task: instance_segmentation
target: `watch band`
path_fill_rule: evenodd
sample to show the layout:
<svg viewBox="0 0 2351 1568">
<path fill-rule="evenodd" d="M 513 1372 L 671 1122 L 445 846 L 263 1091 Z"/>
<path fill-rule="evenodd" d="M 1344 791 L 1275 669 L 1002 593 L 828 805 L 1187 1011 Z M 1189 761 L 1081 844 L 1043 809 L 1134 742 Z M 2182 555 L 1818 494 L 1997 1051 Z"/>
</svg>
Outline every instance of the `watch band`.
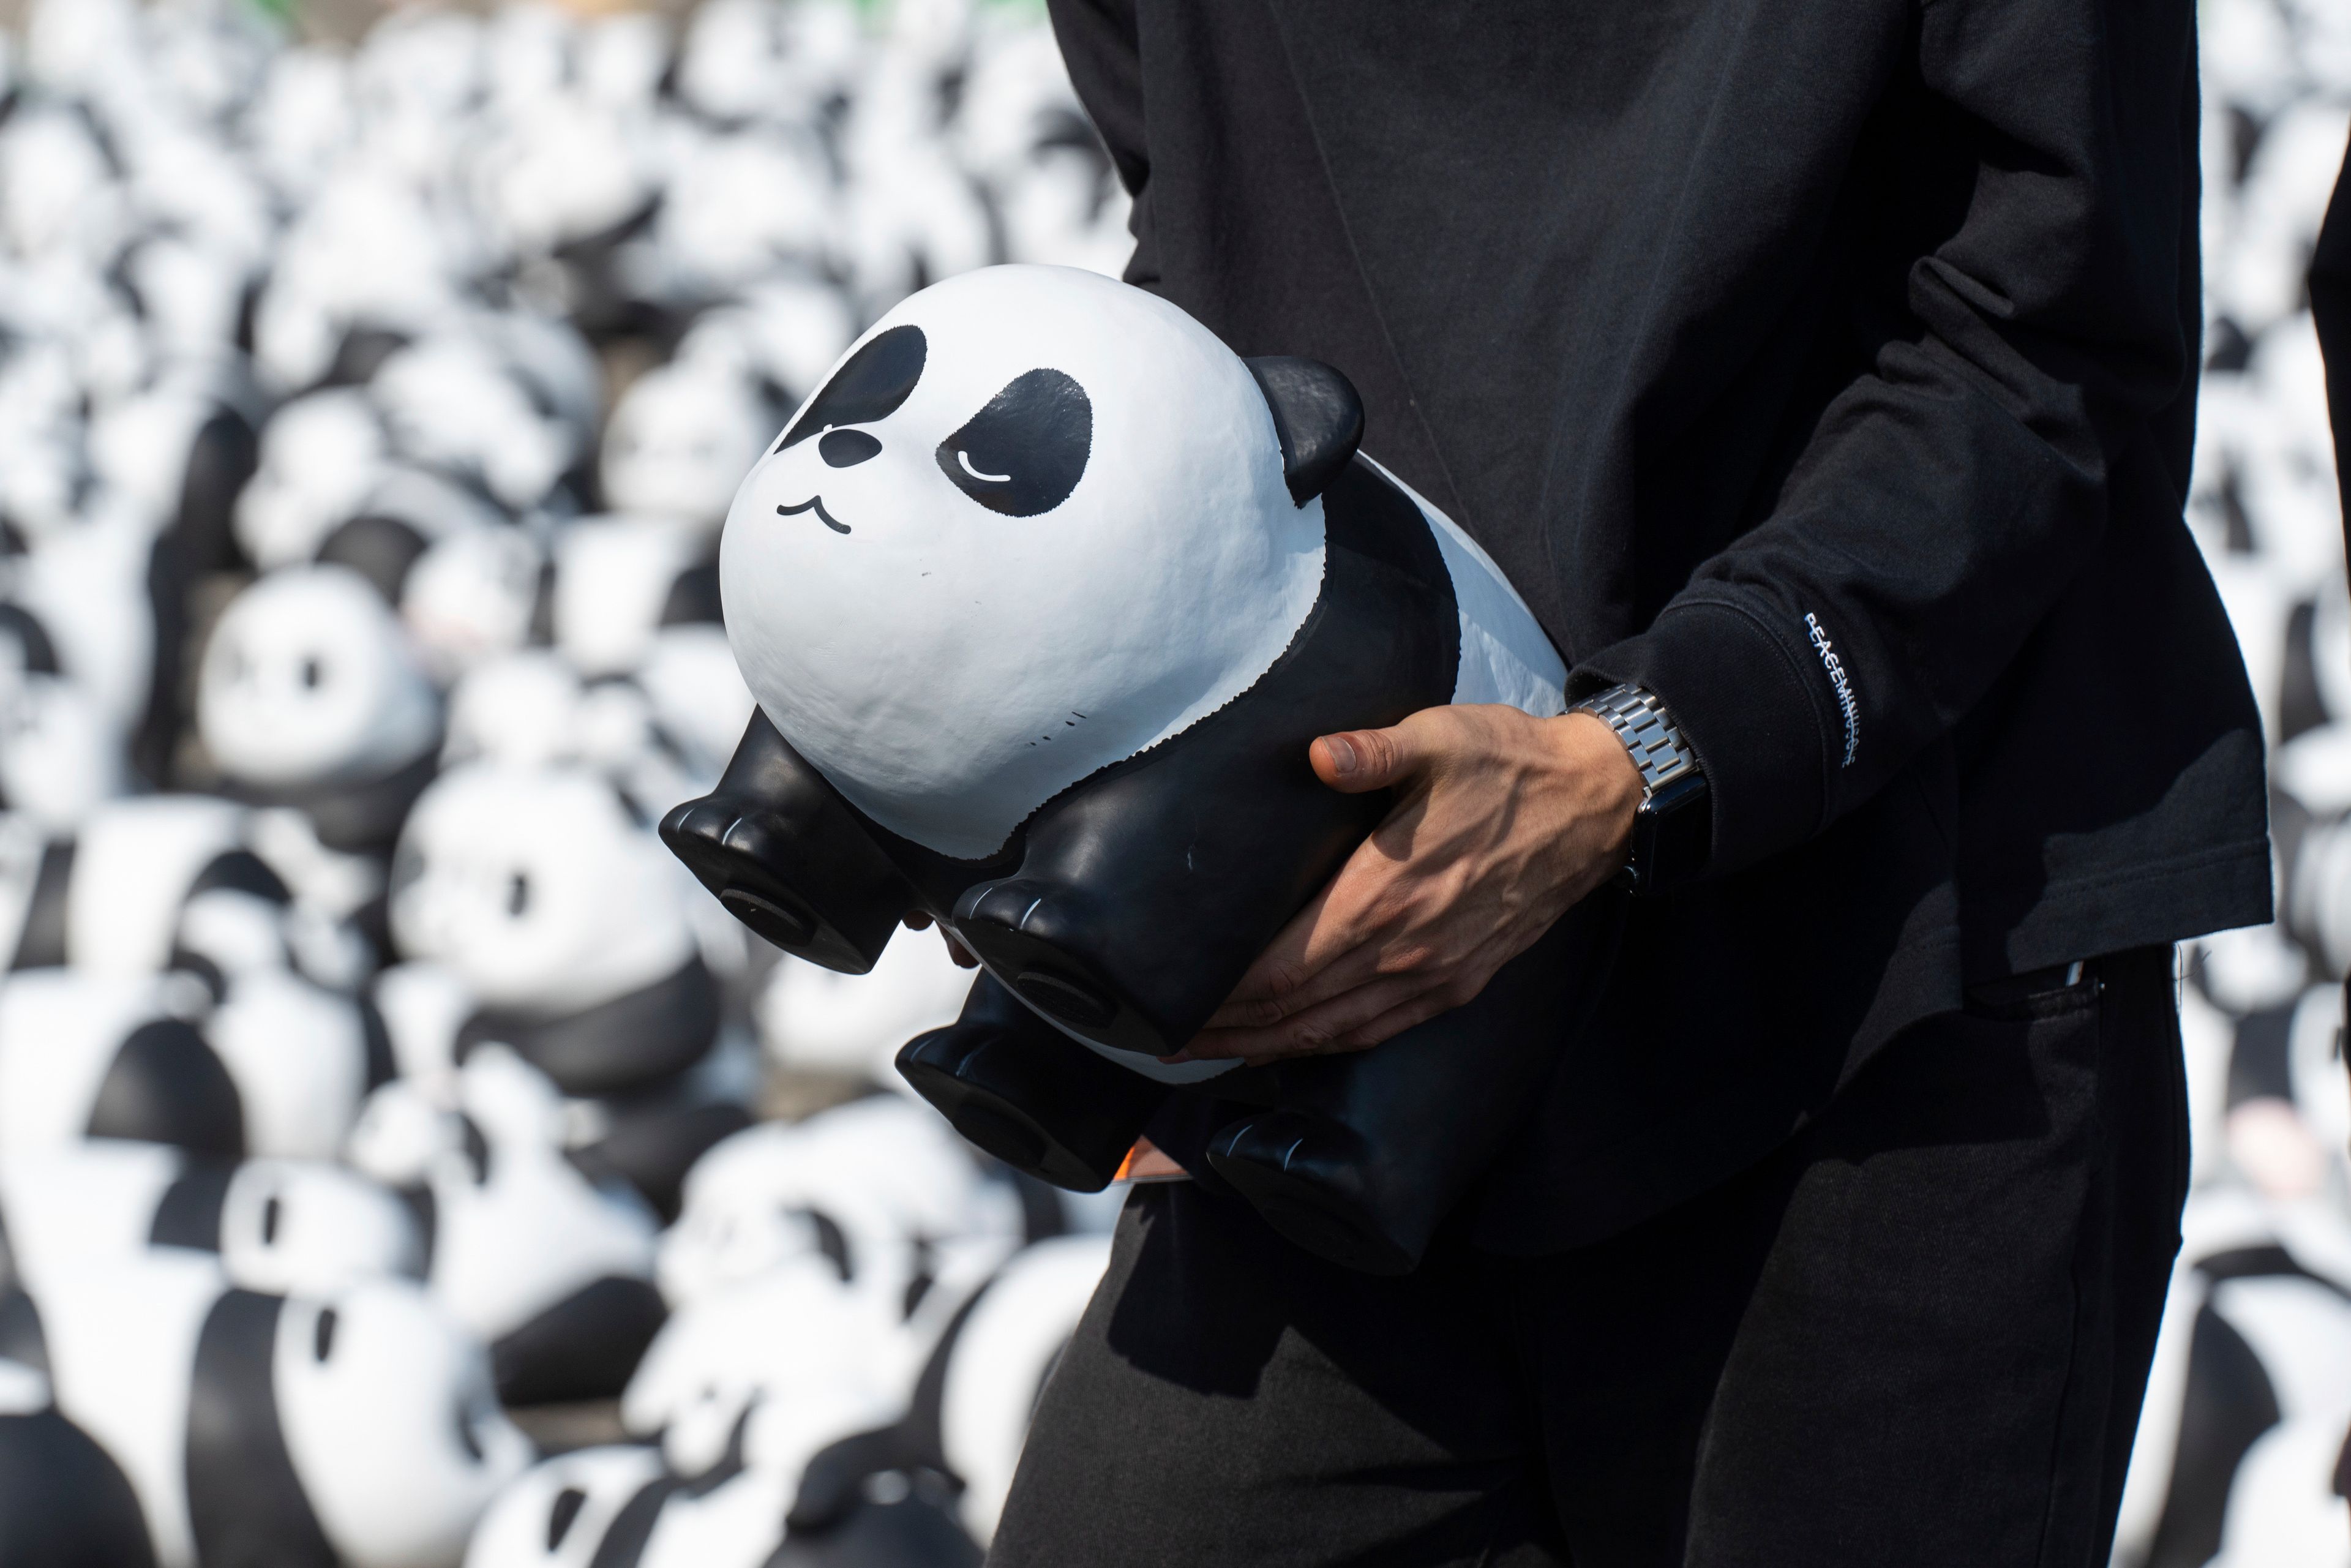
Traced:
<svg viewBox="0 0 2351 1568">
<path fill-rule="evenodd" d="M 1698 772 L 1697 761 L 1658 699 L 1646 689 L 1628 683 L 1621 683 L 1573 705 L 1570 711 L 1588 711 L 1608 724 L 1626 748 L 1643 778 L 1645 798 L 1654 799 L 1662 788 L 1685 776 Z"/>
<path fill-rule="evenodd" d="M 1636 896 L 1665 893 L 1700 874 L 1709 856 L 1710 834 L 1709 789 L 1694 754 L 1656 696 L 1635 685 L 1620 684 L 1573 705 L 1572 711 L 1588 712 L 1609 725 L 1641 773 L 1645 797 L 1635 813 L 1626 861 L 1619 878 Z"/>
</svg>

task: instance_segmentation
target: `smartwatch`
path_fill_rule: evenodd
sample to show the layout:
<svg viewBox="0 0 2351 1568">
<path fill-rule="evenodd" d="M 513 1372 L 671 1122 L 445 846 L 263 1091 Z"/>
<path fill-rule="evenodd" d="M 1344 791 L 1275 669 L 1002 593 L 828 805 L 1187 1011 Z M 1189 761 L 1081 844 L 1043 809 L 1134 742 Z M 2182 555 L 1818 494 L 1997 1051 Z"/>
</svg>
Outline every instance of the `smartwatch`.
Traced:
<svg viewBox="0 0 2351 1568">
<path fill-rule="evenodd" d="M 1619 875 L 1635 895 L 1656 894 L 1692 880 L 1703 870 L 1710 852 L 1711 817 L 1709 790 L 1695 757 L 1657 697 L 1637 685 L 1619 684 L 1573 705 L 1569 712 L 1588 712 L 1610 725 L 1641 773 L 1645 798 L 1635 811 L 1626 864 Z"/>
</svg>

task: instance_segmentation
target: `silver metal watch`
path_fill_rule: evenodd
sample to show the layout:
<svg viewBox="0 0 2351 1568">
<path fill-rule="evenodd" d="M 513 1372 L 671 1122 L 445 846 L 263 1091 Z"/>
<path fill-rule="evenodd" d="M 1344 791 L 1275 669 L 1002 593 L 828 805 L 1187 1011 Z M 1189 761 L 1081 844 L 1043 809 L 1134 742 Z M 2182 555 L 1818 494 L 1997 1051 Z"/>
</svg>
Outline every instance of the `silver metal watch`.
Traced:
<svg viewBox="0 0 2351 1568">
<path fill-rule="evenodd" d="M 1695 877 L 1707 862 L 1710 849 L 1711 803 L 1707 784 L 1695 755 L 1656 695 L 1635 685 L 1621 683 L 1573 705 L 1570 711 L 1588 712 L 1608 724 L 1625 747 L 1644 780 L 1644 800 L 1636 811 L 1624 878 L 1636 894 L 1656 894 Z"/>
</svg>

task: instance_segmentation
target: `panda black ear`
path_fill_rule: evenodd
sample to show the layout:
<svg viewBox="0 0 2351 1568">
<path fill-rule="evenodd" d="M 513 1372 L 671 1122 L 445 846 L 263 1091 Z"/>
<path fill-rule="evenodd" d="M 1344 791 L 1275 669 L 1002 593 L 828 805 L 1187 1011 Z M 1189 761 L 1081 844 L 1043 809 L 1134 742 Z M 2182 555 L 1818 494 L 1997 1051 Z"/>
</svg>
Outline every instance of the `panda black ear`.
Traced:
<svg viewBox="0 0 2351 1568">
<path fill-rule="evenodd" d="M 369 580 L 388 602 L 396 606 L 409 570 L 427 549 L 427 541 L 417 528 L 402 518 L 366 513 L 341 523 L 319 547 L 315 557 L 319 563 L 347 566 Z"/>
<path fill-rule="evenodd" d="M 1340 371 L 1317 361 L 1298 357 L 1264 357 L 1245 360 L 1271 412 L 1282 454 L 1287 487 L 1298 507 L 1320 494 L 1353 456 L 1363 437 L 1364 412 L 1359 393 Z"/>
</svg>

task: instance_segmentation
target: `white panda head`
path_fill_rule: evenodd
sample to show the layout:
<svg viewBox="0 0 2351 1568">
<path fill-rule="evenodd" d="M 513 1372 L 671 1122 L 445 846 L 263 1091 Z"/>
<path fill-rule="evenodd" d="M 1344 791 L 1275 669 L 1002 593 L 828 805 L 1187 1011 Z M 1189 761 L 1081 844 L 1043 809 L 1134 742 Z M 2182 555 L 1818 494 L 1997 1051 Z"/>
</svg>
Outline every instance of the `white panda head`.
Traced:
<svg viewBox="0 0 2351 1568">
<path fill-rule="evenodd" d="M 339 1291 L 368 1279 L 422 1272 L 423 1243 L 415 1213 L 390 1190 L 339 1166 L 313 1160 L 260 1159 L 242 1163 L 229 1174 L 219 1200 L 216 1239 L 225 1274 L 241 1288 L 271 1293 L 317 1295 Z"/>
<path fill-rule="evenodd" d="M 891 1319 L 839 1280 L 821 1259 L 802 1258 L 779 1264 L 756 1279 L 686 1305 L 669 1318 L 644 1354 L 621 1398 L 621 1420 L 632 1435 L 660 1437 L 668 1463 L 682 1474 L 700 1474 L 720 1462 L 747 1412 L 766 1400 L 826 1415 L 824 1440 L 887 1424 L 899 1408 L 920 1358 L 894 1332 Z"/>
<path fill-rule="evenodd" d="M 1139 289 L 1074 269 L 998 266 L 948 279 L 908 298 L 868 330 L 741 484 L 723 533 L 721 572 L 729 636 L 749 688 L 782 732 L 857 805 L 887 828 L 944 853 L 967 859 L 993 853 L 1032 810 L 1070 784 L 1171 736 L 1248 690 L 1283 652 L 1318 598 L 1323 566 L 1323 519 L 1315 483 L 1301 501 L 1285 469 L 1285 434 L 1253 370 L 1184 312 Z"/>
<path fill-rule="evenodd" d="M 338 524 L 351 516 L 380 476 L 386 459 L 386 442 L 381 420 L 363 392 L 339 387 L 297 399 L 278 409 L 259 434 L 259 467 L 235 504 L 235 528 L 240 544 L 265 570 L 308 559 Z"/>
<path fill-rule="evenodd" d="M 439 702 L 390 607 L 362 576 L 346 567 L 322 566 L 272 571 L 244 591 L 224 612 L 206 647 L 199 673 L 196 708 L 199 732 L 216 763 L 232 779 L 267 789 L 292 789 L 383 776 L 423 754 L 440 738 Z"/>
<path fill-rule="evenodd" d="M 746 465 L 756 460 L 770 426 L 768 411 L 739 378 L 726 369 L 674 363 L 656 368 L 636 380 L 618 401 L 608 424 L 601 456 L 600 477 L 606 505 L 621 511 L 671 517 L 702 528 L 722 519 Z"/>
<path fill-rule="evenodd" d="M 483 1005 L 552 1015 L 575 1011 L 662 979 L 687 962 L 694 943 L 675 875 L 657 840 L 630 819 L 609 785 L 584 769 L 525 768 L 484 761 L 454 768 L 428 788 L 411 814 L 394 856 L 391 915 L 393 935 L 404 955 L 444 961 L 461 974 Z"/>
<path fill-rule="evenodd" d="M 529 1440 L 507 1418 L 496 1400 L 485 1352 L 412 1283 L 381 1279 L 325 1300 L 288 1300 L 278 1317 L 273 1368 L 277 1415 L 294 1469 L 321 1529 L 341 1561 L 357 1568 L 455 1561 L 475 1521 L 499 1490 L 521 1473 L 534 1458 Z"/>
<path fill-rule="evenodd" d="M 591 1568 L 609 1531 L 637 1494 L 665 1478 L 659 1453 L 649 1447 L 633 1445 L 577 1450 L 543 1462 L 501 1493 L 483 1517 L 468 1546 L 464 1568 Z"/>
</svg>

